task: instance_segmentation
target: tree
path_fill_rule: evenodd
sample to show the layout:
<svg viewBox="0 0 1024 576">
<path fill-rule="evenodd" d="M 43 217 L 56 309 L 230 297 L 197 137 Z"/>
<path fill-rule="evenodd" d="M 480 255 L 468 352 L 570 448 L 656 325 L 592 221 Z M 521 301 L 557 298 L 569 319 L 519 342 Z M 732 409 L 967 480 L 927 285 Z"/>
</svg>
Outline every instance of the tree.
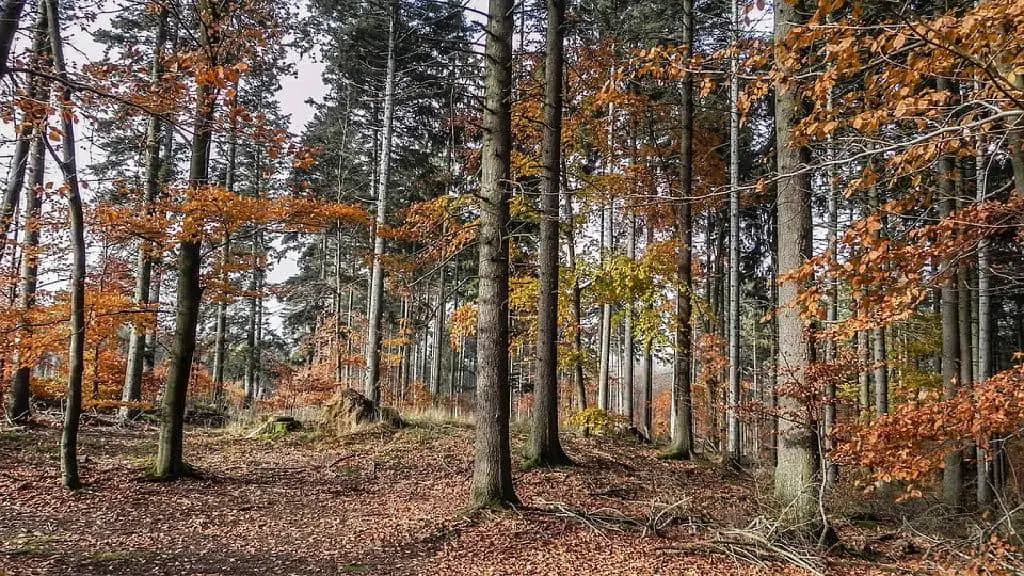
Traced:
<svg viewBox="0 0 1024 576">
<path fill-rule="evenodd" d="M 559 259 L 561 161 L 564 19 L 565 8 L 563 0 L 548 0 L 547 7 L 546 57 L 544 67 L 545 88 L 544 97 L 543 170 L 541 184 L 541 214 L 540 231 L 538 327 L 538 369 L 533 420 L 527 457 L 539 465 L 561 465 L 569 462 L 560 444 L 558 433 L 558 333 Z"/>
<path fill-rule="evenodd" d="M 479 256 L 478 272 L 479 280 L 477 334 L 477 415 L 472 502 L 479 507 L 503 507 L 517 503 L 512 480 L 509 417 L 510 392 L 508 346 L 509 251 L 511 131 L 511 115 L 513 6 L 511 0 L 490 0 L 486 30 L 483 112 L 483 144 L 481 154 Z"/>
<path fill-rule="evenodd" d="M 64 178 L 68 205 L 73 259 L 71 280 L 70 339 L 68 358 L 67 402 L 65 407 L 64 424 L 60 447 L 62 480 L 66 488 L 73 490 L 81 487 L 78 468 L 77 453 L 78 433 L 82 401 L 82 380 L 84 368 L 86 251 L 83 207 L 79 186 L 72 101 L 71 81 L 66 68 L 60 26 L 59 0 L 47 0 L 47 17 L 54 72 L 63 86 L 60 107 L 62 138 L 62 157 L 58 163 Z"/>
<path fill-rule="evenodd" d="M 161 160 L 162 138 L 171 136 L 169 132 L 165 137 L 162 119 L 156 114 L 151 114 L 147 125 L 145 147 L 145 190 L 141 209 L 143 217 L 149 216 L 161 190 Z M 127 368 L 125 373 L 122 400 L 126 403 L 141 401 L 142 375 L 143 375 L 146 332 L 137 324 L 131 324 L 127 353 Z M 152 280 L 154 246 L 148 242 L 142 242 L 139 248 L 137 263 L 138 268 L 135 287 L 134 302 L 141 308 L 148 307 Z M 154 85 L 161 80 L 163 51 L 168 34 L 169 7 L 158 6 L 159 14 L 150 71 L 150 79 Z M 127 404 L 119 408 L 118 415 L 121 420 L 127 420 L 132 413 Z M 168 162 L 173 160 L 167 157 Z"/>
<path fill-rule="evenodd" d="M 183 458 L 183 434 L 187 392 L 196 344 L 196 334 L 203 291 L 200 282 L 202 263 L 202 241 L 196 230 L 185 233 L 178 247 L 176 312 L 170 371 L 163 396 L 157 456 L 153 473 L 156 478 L 173 479 L 181 477 L 187 472 Z M 210 157 L 210 145 L 214 131 L 213 118 L 216 100 L 216 84 L 197 73 L 193 137 L 187 189 L 193 194 L 202 194 L 207 185 Z M 197 4 L 197 19 L 199 47 L 204 57 L 204 72 L 217 70 L 220 36 L 220 16 L 215 5 L 208 0 L 200 0 Z"/>
<path fill-rule="evenodd" d="M 25 0 L 5 0 L 0 11 L 0 77 L 6 75 L 8 68 L 8 61 L 12 45 L 19 26 L 20 17 L 26 3 Z"/>
<path fill-rule="evenodd" d="M 32 122 L 32 127 L 17 144 L 14 156 L 13 174 L 9 181 L 2 217 L 5 227 L 1 235 L 5 243 L 7 239 L 6 227 L 7 219 L 13 216 L 13 202 L 20 195 L 26 168 L 29 175 L 28 185 L 24 192 L 24 223 L 25 236 L 21 259 L 18 305 L 24 314 L 35 306 L 38 266 L 36 254 L 39 242 L 39 217 L 41 212 L 42 190 L 45 180 L 45 157 L 47 150 L 42 128 L 43 119 L 27 113 L 25 117 Z M 19 346 L 32 336 L 30 328 L 26 325 L 16 336 L 19 345 L 13 360 L 14 377 L 11 389 L 11 401 L 10 414 L 13 422 L 24 423 L 30 416 L 30 390 L 31 366 L 22 365 L 24 360 Z M 47 5 L 42 2 L 38 4 L 34 35 L 33 48 L 36 66 L 43 66 L 49 40 L 47 20 Z M 44 101 L 47 89 L 46 83 L 40 78 L 30 78 L 30 96 L 37 101 Z M 22 147 L 31 141 L 27 156 L 21 157 Z M 4 254 L 0 250 L 0 263 Z M 12 204 L 8 210 L 8 203 Z"/>
<path fill-rule="evenodd" d="M 806 408 L 800 400 L 799 389 L 806 384 L 806 372 L 813 358 L 812 345 L 808 338 L 808 327 L 796 305 L 801 286 L 791 274 L 802 267 L 811 254 L 810 174 L 802 169 L 810 162 L 809 151 L 791 141 L 791 134 L 803 116 L 803 106 L 799 83 L 782 60 L 783 48 L 790 41 L 790 31 L 804 21 L 805 8 L 799 0 L 792 2 L 784 0 L 774 3 L 774 28 L 776 51 L 776 64 L 782 71 L 775 84 L 775 120 L 778 180 L 777 189 L 778 221 L 778 290 L 779 376 L 782 381 L 779 392 L 778 457 L 774 481 L 776 499 L 787 511 L 787 522 L 797 525 L 814 518 L 817 509 L 814 485 L 818 469 L 818 445 L 814 425 L 808 421 Z"/>
<path fill-rule="evenodd" d="M 693 117 L 694 111 L 692 74 L 686 70 L 680 83 L 681 98 L 679 166 L 679 201 L 676 207 L 676 232 L 678 243 L 675 330 L 676 359 L 673 386 L 674 412 L 672 443 L 665 455 L 677 459 L 690 459 L 694 452 L 692 385 L 691 371 L 693 358 L 692 333 L 692 250 L 693 236 L 692 215 L 693 187 Z M 682 60 L 690 63 L 693 53 L 694 29 L 694 8 L 692 0 L 682 0 Z"/>
<path fill-rule="evenodd" d="M 391 153 L 394 110 L 396 63 L 396 40 L 399 4 L 395 1 L 390 3 L 388 42 L 388 51 L 385 80 L 385 92 L 383 104 L 383 121 L 377 172 L 377 211 L 369 294 L 369 304 L 366 353 L 365 395 L 375 404 L 380 403 L 380 363 L 381 319 L 384 294 L 383 261 L 385 250 L 384 240 L 380 228 L 387 223 L 387 198 L 391 172 Z"/>
</svg>

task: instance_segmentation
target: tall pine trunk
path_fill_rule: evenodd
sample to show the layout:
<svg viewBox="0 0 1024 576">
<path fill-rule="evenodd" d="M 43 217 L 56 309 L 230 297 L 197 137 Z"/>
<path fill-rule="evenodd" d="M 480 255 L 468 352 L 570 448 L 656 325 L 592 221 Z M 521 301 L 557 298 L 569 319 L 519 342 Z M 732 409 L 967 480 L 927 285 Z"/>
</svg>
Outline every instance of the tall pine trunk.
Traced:
<svg viewBox="0 0 1024 576">
<path fill-rule="evenodd" d="M 509 250 L 510 196 L 512 54 L 513 4 L 511 0 L 490 0 L 486 30 L 483 117 L 483 141 L 481 154 L 480 185 L 479 276 L 477 338 L 477 395 L 475 451 L 472 502 L 477 507 L 503 507 L 517 502 L 512 480 L 509 422 L 511 396 L 509 374 Z"/>
<path fill-rule="evenodd" d="M 546 56 L 544 65 L 545 85 L 543 109 L 544 127 L 542 148 L 543 168 L 540 186 L 541 196 L 541 212 L 538 265 L 539 269 L 538 341 L 537 355 L 538 367 L 533 418 L 527 457 L 536 465 L 557 465 L 569 462 L 559 442 L 558 401 L 558 334 L 560 190 L 564 22 L 565 9 L 564 0 L 547 0 Z"/>
<path fill-rule="evenodd" d="M 675 346 L 676 350 L 675 376 L 673 384 L 674 413 L 672 443 L 664 456 L 679 459 L 690 459 L 694 452 L 691 367 L 693 358 L 692 340 L 692 228 L 693 174 L 693 81 L 691 73 L 685 71 L 681 84 L 681 126 L 679 172 L 680 182 L 680 199 L 676 208 L 676 229 L 678 244 Z M 683 62 L 689 63 L 693 53 L 692 47 L 694 36 L 694 17 L 693 0 L 682 0 L 682 28 Z"/>
<path fill-rule="evenodd" d="M 390 6 L 383 121 L 377 172 L 378 179 L 377 190 L 377 209 L 372 268 L 371 272 L 369 312 L 367 322 L 367 339 L 365 348 L 366 370 L 364 381 L 364 393 L 375 405 L 380 403 L 380 368 L 381 324 L 383 311 L 384 287 L 383 257 L 385 252 L 385 241 L 379 230 L 386 222 L 388 189 L 389 185 L 396 74 L 396 47 L 399 3 L 391 1 Z"/>
</svg>

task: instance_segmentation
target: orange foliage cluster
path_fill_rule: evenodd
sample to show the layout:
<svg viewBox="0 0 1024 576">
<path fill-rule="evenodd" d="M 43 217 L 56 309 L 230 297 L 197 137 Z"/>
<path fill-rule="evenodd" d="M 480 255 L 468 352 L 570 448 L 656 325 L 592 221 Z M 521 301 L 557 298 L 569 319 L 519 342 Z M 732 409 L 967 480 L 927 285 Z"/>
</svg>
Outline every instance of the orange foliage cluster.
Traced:
<svg viewBox="0 0 1024 576">
<path fill-rule="evenodd" d="M 922 390 L 916 400 L 902 404 L 870 425 L 854 425 L 839 431 L 842 442 L 835 456 L 841 461 L 856 464 L 874 470 L 877 477 L 885 481 L 899 480 L 910 483 L 909 491 L 926 480 L 942 465 L 943 457 L 951 451 L 962 449 L 969 441 L 986 448 L 994 438 L 1006 439 L 1016 437 L 1024 420 L 1024 364 L 1020 364 L 968 389 L 962 390 L 953 398 L 941 399 L 938 392 Z"/>
</svg>

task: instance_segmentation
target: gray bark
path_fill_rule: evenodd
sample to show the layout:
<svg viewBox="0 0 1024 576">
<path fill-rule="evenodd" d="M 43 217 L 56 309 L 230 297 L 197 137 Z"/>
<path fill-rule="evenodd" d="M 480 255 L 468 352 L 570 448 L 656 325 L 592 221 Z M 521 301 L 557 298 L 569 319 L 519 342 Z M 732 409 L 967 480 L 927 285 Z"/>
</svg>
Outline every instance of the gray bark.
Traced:
<svg viewBox="0 0 1024 576">
<path fill-rule="evenodd" d="M 187 390 L 191 374 L 202 293 L 200 278 L 202 263 L 202 245 L 199 239 L 186 239 L 179 243 L 177 263 L 177 296 L 174 334 L 171 352 L 170 370 L 161 402 L 161 421 L 154 477 L 166 479 L 177 479 L 187 472 L 183 460 L 183 437 Z M 199 84 L 196 89 L 195 118 L 188 182 L 189 189 L 195 190 L 205 186 L 208 181 L 210 146 L 213 132 L 213 117 L 216 98 L 213 87 L 207 84 Z M 216 35 L 210 33 L 218 18 L 214 5 L 210 0 L 199 0 L 196 11 L 199 15 L 198 38 L 201 47 L 209 48 Z"/>
<path fill-rule="evenodd" d="M 78 469 L 77 451 L 78 433 L 82 404 L 82 383 L 84 367 L 85 327 L 85 285 L 86 251 L 83 208 L 79 186 L 75 137 L 74 114 L 70 104 L 72 94 L 69 85 L 69 76 L 65 64 L 59 17 L 59 0 L 47 0 L 47 17 L 54 71 L 64 85 L 61 95 L 62 159 L 58 161 L 65 183 L 69 214 L 72 252 L 73 256 L 71 284 L 70 336 L 68 368 L 67 395 L 60 449 L 61 470 L 63 483 L 66 488 L 73 490 L 81 487 Z"/>
<path fill-rule="evenodd" d="M 692 218 L 691 204 L 693 200 L 693 120 L 694 108 L 692 75 L 686 72 L 680 82 L 681 96 L 681 128 L 679 169 L 680 187 L 680 200 L 676 207 L 676 231 L 679 247 L 677 266 L 676 323 L 675 336 L 676 354 L 675 375 L 673 385 L 674 413 L 672 443 L 664 456 L 677 459 L 691 459 L 694 453 L 692 398 Z M 682 0 L 682 30 L 683 62 L 689 62 L 692 56 L 692 46 L 694 38 L 694 13 L 693 0 Z"/>
<path fill-rule="evenodd" d="M 563 74 L 563 57 L 565 0 L 547 0 L 546 54 L 544 67 L 545 83 L 543 110 L 544 127 L 542 148 L 543 170 L 540 186 L 541 196 L 541 212 L 538 265 L 539 269 L 538 340 L 537 354 L 538 366 L 532 428 L 526 456 L 536 465 L 555 465 L 569 463 L 559 441 L 558 400 L 558 333 L 560 188 Z"/>
<path fill-rule="evenodd" d="M 951 398 L 959 392 L 960 365 L 960 351 L 959 310 L 957 284 L 956 264 L 952 261 L 944 262 L 946 278 L 941 285 L 941 301 L 940 308 L 942 328 L 942 345 L 941 368 L 945 398 Z M 959 448 L 946 455 L 943 472 L 942 489 L 943 500 L 950 506 L 961 507 L 963 503 L 962 495 L 963 490 L 962 454 Z M 954 160 L 950 157 L 941 157 L 938 162 L 938 175 L 941 198 L 941 215 L 946 218 L 955 208 Z M 939 79 L 939 90 L 950 89 L 947 81 Z"/>
<path fill-rule="evenodd" d="M 810 160 L 808 149 L 792 146 L 790 134 L 804 114 L 798 88 L 791 74 L 785 74 L 776 82 L 775 93 L 777 168 L 780 178 L 778 184 L 778 271 L 782 276 L 802 266 L 811 255 L 811 209 L 809 172 L 798 173 Z M 816 482 L 818 471 L 818 442 L 815 425 L 808 421 L 807 407 L 795 396 L 778 394 L 778 444 L 774 486 L 776 499 L 786 510 L 785 523 L 795 525 L 813 521 L 817 513 Z M 806 334 L 807 325 L 794 305 L 801 288 L 797 282 L 781 279 L 777 280 L 779 305 L 778 324 L 779 339 L 778 360 L 779 379 L 787 385 L 805 385 L 805 373 L 813 358 L 812 345 Z M 794 25 L 803 22 L 807 13 L 801 1 L 794 3 L 780 2 L 774 3 L 774 36 L 777 43 L 783 42 Z"/>
<path fill-rule="evenodd" d="M 477 340 L 477 417 L 472 502 L 476 507 L 504 507 L 518 502 L 513 488 L 509 429 L 511 394 L 509 378 L 509 254 L 510 188 L 512 56 L 513 4 L 510 0 L 490 0 L 486 30 L 483 106 L 483 141 L 481 153 L 480 187 L 479 274 Z"/>
<path fill-rule="evenodd" d="M 148 121 L 145 147 L 145 188 L 141 211 L 143 217 L 150 215 L 153 204 L 159 195 L 161 184 L 161 148 L 162 122 L 159 116 L 151 115 Z M 143 366 L 146 334 L 144 328 L 132 323 L 128 340 L 127 364 L 122 393 L 122 402 L 136 402 L 141 401 Z M 148 306 L 153 264 L 151 253 L 153 247 L 150 242 L 144 241 L 140 244 L 137 259 L 137 274 L 133 300 L 136 306 L 141 309 Z M 153 55 L 150 70 L 150 82 L 155 84 L 160 80 L 162 51 L 167 38 L 168 9 L 161 12 L 157 29 Z M 122 421 L 132 417 L 133 411 L 126 406 L 121 406 L 118 411 L 118 416 Z"/>
<path fill-rule="evenodd" d="M 5 0 L 0 15 L 0 77 L 7 75 L 9 66 L 8 61 L 13 43 L 14 37 L 18 30 L 21 14 L 26 3 L 25 0 Z"/>
<path fill-rule="evenodd" d="M 736 464 L 740 463 L 742 457 L 740 421 L 737 409 L 740 399 L 740 286 L 739 282 L 740 254 L 739 244 L 740 240 L 739 137 L 740 121 L 739 100 L 738 54 L 730 58 L 731 77 L 730 82 L 730 185 L 729 204 L 730 226 L 730 254 L 729 258 L 730 272 L 729 297 L 729 387 L 728 426 L 728 448 L 729 458 Z M 731 5 L 733 27 L 732 38 L 734 46 L 738 46 L 739 18 L 738 0 L 732 0 Z"/>
<path fill-rule="evenodd" d="M 380 366 L 381 324 L 383 310 L 384 284 L 383 258 L 385 251 L 385 241 L 378 231 L 386 222 L 392 140 L 396 67 L 396 32 L 399 6 L 397 2 L 390 2 L 388 48 L 385 82 L 385 94 L 378 170 L 376 226 L 374 230 L 374 248 L 371 274 L 369 312 L 367 322 L 367 338 L 365 350 L 366 368 L 364 383 L 364 395 L 376 405 L 380 403 Z"/>
</svg>

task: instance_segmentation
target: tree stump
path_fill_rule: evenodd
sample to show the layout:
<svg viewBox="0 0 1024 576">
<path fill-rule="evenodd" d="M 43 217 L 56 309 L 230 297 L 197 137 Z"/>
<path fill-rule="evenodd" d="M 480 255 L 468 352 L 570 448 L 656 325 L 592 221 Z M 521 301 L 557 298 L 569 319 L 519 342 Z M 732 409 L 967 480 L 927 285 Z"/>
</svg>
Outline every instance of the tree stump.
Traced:
<svg viewBox="0 0 1024 576">
<path fill-rule="evenodd" d="M 393 408 L 383 407 L 378 410 L 370 400 L 354 389 L 349 388 L 343 390 L 327 405 L 324 415 L 325 426 L 340 432 L 354 429 L 363 424 L 380 421 L 386 425 L 395 428 L 404 428 L 405 423 Z"/>
</svg>

